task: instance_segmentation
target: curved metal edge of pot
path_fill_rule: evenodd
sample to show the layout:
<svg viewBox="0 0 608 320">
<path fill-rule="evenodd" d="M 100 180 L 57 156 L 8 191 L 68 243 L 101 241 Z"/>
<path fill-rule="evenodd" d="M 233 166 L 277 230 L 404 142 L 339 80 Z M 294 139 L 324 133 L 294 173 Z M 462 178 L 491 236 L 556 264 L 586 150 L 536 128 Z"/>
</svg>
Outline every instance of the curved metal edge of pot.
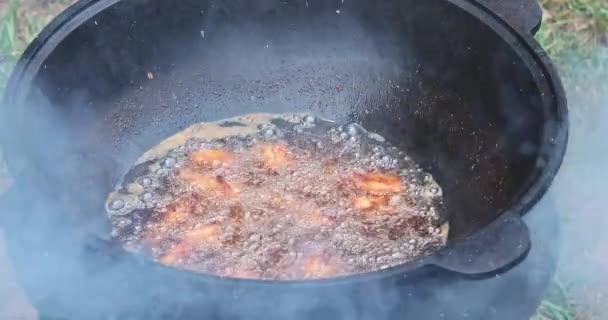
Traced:
<svg viewBox="0 0 608 320">
<path fill-rule="evenodd" d="M 23 81 L 31 80 L 34 71 L 40 67 L 41 60 L 40 57 L 45 57 L 55 48 L 58 43 L 66 37 L 84 21 L 104 9 L 116 3 L 121 0 L 80 0 L 69 6 L 44 27 L 32 42 L 28 45 L 15 66 L 9 78 L 3 99 L 1 100 L 4 105 L 14 105 L 20 102 L 18 98 L 23 97 L 23 93 L 15 90 L 22 87 Z"/>
<path fill-rule="evenodd" d="M 23 103 L 31 87 L 31 82 L 42 65 L 44 60 L 58 44 L 84 21 L 104 9 L 121 0 L 81 0 L 72 4 L 47 24 L 27 47 L 12 70 L 3 94 L 0 98 L 0 144 L 7 149 L 12 145 L 19 145 L 19 137 L 10 134 L 15 124 L 9 110 L 13 108 L 19 108 Z M 5 157 L 5 161 L 13 178 L 17 177 L 27 161 L 23 155 L 11 153 L 11 158 Z"/>
<path fill-rule="evenodd" d="M 524 190 L 515 196 L 511 206 L 496 220 L 478 232 L 466 238 L 452 241 L 447 247 L 436 255 L 427 259 L 428 264 L 467 275 L 481 275 L 489 273 L 500 273 L 515 266 L 525 258 L 531 245 L 529 230 L 521 217 L 530 211 L 545 195 L 550 188 L 563 162 L 567 149 L 569 134 L 569 123 L 566 93 L 557 71 L 548 55 L 534 37 L 535 29 L 528 30 L 512 25 L 496 12 L 476 0 L 448 0 L 449 2 L 481 20 L 506 41 L 518 49 L 520 55 L 530 66 L 538 70 L 540 75 L 537 80 L 545 98 L 544 104 L 552 114 L 554 121 L 549 121 L 544 131 L 544 140 L 537 159 L 537 165 L 540 169 L 538 174 L 530 178 Z M 486 245 L 480 253 L 484 255 L 493 252 L 494 261 L 484 261 L 471 255 L 471 250 L 481 250 L 471 243 L 475 241 L 487 241 Z M 521 236 L 520 241 L 516 241 L 511 236 L 494 238 L 486 230 L 504 233 L 508 231 Z M 468 256 L 472 261 L 466 261 L 452 257 L 457 255 Z"/>
<path fill-rule="evenodd" d="M 531 34 L 535 34 L 539 29 L 541 25 L 543 12 L 539 0 L 513 0 L 509 1 L 499 0 L 473 0 L 477 1 L 509 22 L 513 26 L 521 28 L 524 33 L 530 32 Z"/>
</svg>

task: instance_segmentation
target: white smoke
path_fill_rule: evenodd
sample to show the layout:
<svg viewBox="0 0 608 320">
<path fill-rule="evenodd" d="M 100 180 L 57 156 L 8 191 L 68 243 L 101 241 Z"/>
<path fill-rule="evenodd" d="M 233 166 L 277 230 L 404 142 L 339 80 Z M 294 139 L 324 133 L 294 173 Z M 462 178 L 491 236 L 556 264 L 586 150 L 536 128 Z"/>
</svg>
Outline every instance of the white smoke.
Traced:
<svg viewBox="0 0 608 320">
<path fill-rule="evenodd" d="M 565 74 L 564 81 L 569 102 L 571 123 L 569 148 L 561 170 L 550 193 L 557 205 L 560 219 L 561 239 L 560 262 L 558 272 L 559 279 L 571 289 L 571 298 L 583 308 L 589 308 L 590 312 L 599 319 L 608 319 L 608 311 L 604 308 L 608 302 L 608 278 L 605 273 L 608 268 L 608 255 L 606 249 L 608 245 L 608 225 L 606 185 L 608 181 L 608 145 L 606 139 L 608 128 L 608 49 L 598 49 L 592 57 L 573 62 L 578 69 L 574 75 Z"/>
</svg>

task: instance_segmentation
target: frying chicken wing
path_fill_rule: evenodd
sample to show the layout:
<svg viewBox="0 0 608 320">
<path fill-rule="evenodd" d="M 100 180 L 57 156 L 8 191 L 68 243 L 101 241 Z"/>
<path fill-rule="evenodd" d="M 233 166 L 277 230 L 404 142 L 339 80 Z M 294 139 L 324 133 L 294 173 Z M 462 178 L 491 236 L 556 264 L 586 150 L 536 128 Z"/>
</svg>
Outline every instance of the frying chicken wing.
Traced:
<svg viewBox="0 0 608 320">
<path fill-rule="evenodd" d="M 184 224 L 191 215 L 191 206 L 186 201 L 180 200 L 173 203 L 167 207 L 167 211 L 164 213 L 158 223 L 151 225 L 146 229 L 143 235 L 143 240 L 147 245 L 156 246 L 165 238 L 167 233 Z"/>
<path fill-rule="evenodd" d="M 356 188 L 374 194 L 378 194 L 399 193 L 404 191 L 403 185 L 401 179 L 398 175 L 392 174 L 377 173 L 373 172 L 371 172 L 364 174 L 355 174 L 352 179 Z"/>
<path fill-rule="evenodd" d="M 265 166 L 271 169 L 276 170 L 280 169 L 284 167 L 289 163 L 290 157 L 289 150 L 285 145 L 281 144 L 262 144 L 257 147 L 258 156 Z"/>
<path fill-rule="evenodd" d="M 188 232 L 185 236 L 182 241 L 187 243 L 196 245 L 201 244 L 216 244 L 220 242 L 218 237 L 221 231 L 221 227 L 218 225 L 212 224 L 214 225 L 205 225 L 194 229 Z"/>
<path fill-rule="evenodd" d="M 367 213 L 372 213 L 385 212 L 390 210 L 389 203 L 389 198 L 386 196 L 364 195 L 357 195 L 352 198 L 352 205 L 354 209 L 365 211 Z"/>
<path fill-rule="evenodd" d="M 226 195 L 231 195 L 237 192 L 237 189 L 230 184 L 221 176 L 211 176 L 198 172 L 191 168 L 183 168 L 179 173 L 178 178 L 187 182 L 204 191 L 216 192 L 225 194 Z"/>
<path fill-rule="evenodd" d="M 311 256 L 304 261 L 304 278 L 327 278 L 335 276 L 338 272 L 338 269 L 336 265 L 332 264 L 321 256 Z"/>
<path fill-rule="evenodd" d="M 318 214 L 313 213 L 313 214 L 306 215 L 304 218 L 304 223 L 309 225 L 316 226 L 328 226 L 333 224 L 334 222 L 331 218 Z"/>
<path fill-rule="evenodd" d="M 232 163 L 236 160 L 236 156 L 234 153 L 226 151 L 215 149 L 206 149 L 204 150 L 197 150 L 193 152 L 190 156 L 190 160 L 194 163 L 207 166 L 215 164 L 228 165 Z"/>
<path fill-rule="evenodd" d="M 161 257 L 160 261 L 165 264 L 171 265 L 182 259 L 187 258 L 190 253 L 197 248 L 212 247 L 217 245 L 220 243 L 219 236 L 221 231 L 221 227 L 217 225 L 207 225 L 198 227 L 186 233 L 182 240 L 170 249 Z"/>
<path fill-rule="evenodd" d="M 294 217 L 296 221 L 300 224 L 310 227 L 319 227 L 332 225 L 336 221 L 331 218 L 322 214 L 322 213 L 318 206 L 313 203 L 305 202 L 306 203 L 301 203 L 298 209 L 293 211 Z"/>
<path fill-rule="evenodd" d="M 165 213 L 159 223 L 166 226 L 175 226 L 184 223 L 191 214 L 190 210 L 191 210 L 190 206 L 184 201 L 177 201 L 171 205 L 167 207 L 167 212 Z"/>
</svg>

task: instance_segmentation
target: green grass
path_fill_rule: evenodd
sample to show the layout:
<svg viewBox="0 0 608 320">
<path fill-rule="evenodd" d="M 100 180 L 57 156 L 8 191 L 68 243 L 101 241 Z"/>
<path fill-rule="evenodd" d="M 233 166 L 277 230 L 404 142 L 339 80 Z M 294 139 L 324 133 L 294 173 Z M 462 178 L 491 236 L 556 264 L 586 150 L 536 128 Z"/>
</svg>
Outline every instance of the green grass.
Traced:
<svg viewBox="0 0 608 320">
<path fill-rule="evenodd" d="M 608 91 L 608 82 L 606 78 L 608 71 L 608 5 L 606 0 L 541 0 L 545 14 L 542 28 L 537 35 L 537 39 L 552 58 L 561 75 L 569 100 L 569 105 L 572 121 L 576 123 L 577 132 L 572 134 L 580 134 L 581 128 L 588 124 L 589 120 L 585 114 L 589 108 L 596 108 L 602 103 L 597 103 Z M 595 319 L 583 308 L 572 304 L 570 290 L 562 285 L 556 279 L 533 320 L 586 320 Z"/>
<path fill-rule="evenodd" d="M 555 62 L 566 81 L 581 74 L 582 72 L 599 68 L 606 69 L 608 52 L 604 49 L 608 43 L 608 3 L 604 0 L 541 0 L 545 13 L 543 26 L 537 36 L 538 40 Z"/>
<path fill-rule="evenodd" d="M 16 9 L 11 3 L 9 6 L 0 13 L 0 93 L 4 89 L 4 85 L 7 80 L 10 70 L 15 62 L 19 53 L 17 41 L 16 28 Z"/>
<path fill-rule="evenodd" d="M 537 314 L 533 316 L 531 320 L 576 320 L 576 313 L 573 309 L 563 305 L 559 305 L 554 303 L 549 300 L 544 300 L 538 310 Z"/>
<path fill-rule="evenodd" d="M 66 5 L 72 2 L 71 0 L 63 0 L 47 1 L 45 5 L 40 5 L 46 1 L 30 1 L 9 0 L 4 2 L 0 1 L 0 93 L 2 93 L 11 71 L 23 51 L 26 47 L 36 36 L 43 27 Z"/>
<path fill-rule="evenodd" d="M 536 315 L 530 320 L 578 320 L 576 316 L 577 312 L 573 304 L 571 303 L 566 290 L 563 284 L 559 280 L 555 279 L 548 291 L 545 299 L 539 307 Z"/>
</svg>

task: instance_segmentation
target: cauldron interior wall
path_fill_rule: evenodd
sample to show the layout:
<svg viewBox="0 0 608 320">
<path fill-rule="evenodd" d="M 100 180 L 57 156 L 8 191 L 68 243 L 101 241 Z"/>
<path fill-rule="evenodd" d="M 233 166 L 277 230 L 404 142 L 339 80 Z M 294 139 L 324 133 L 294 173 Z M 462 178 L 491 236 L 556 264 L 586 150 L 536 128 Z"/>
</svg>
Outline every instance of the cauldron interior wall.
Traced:
<svg viewBox="0 0 608 320">
<path fill-rule="evenodd" d="M 71 167 L 74 173 L 51 173 L 65 185 L 102 184 L 107 192 L 138 155 L 164 138 L 196 122 L 217 120 L 250 112 L 311 112 L 340 121 L 356 121 L 404 148 L 435 175 L 443 187 L 453 237 L 462 237 L 493 221 L 503 208 L 507 208 L 535 174 L 538 149 L 542 141 L 548 107 L 528 58 L 517 55 L 507 39 L 501 38 L 489 27 L 448 1 L 428 0 L 422 6 L 418 0 L 390 1 L 351 0 L 347 1 L 222 1 L 218 3 L 198 0 L 167 1 L 161 0 L 125 1 L 117 3 L 86 21 L 63 40 L 44 62 L 35 82 L 42 90 L 28 96 L 28 104 L 53 109 L 65 129 L 57 130 L 55 121 L 18 119 L 13 124 L 34 128 L 19 142 L 29 157 L 71 162 L 74 149 L 87 156 L 87 161 L 76 161 Z M 80 196 L 93 210 L 82 212 L 102 212 L 103 194 Z M 42 138 L 58 151 L 51 156 L 37 147 Z"/>
</svg>

